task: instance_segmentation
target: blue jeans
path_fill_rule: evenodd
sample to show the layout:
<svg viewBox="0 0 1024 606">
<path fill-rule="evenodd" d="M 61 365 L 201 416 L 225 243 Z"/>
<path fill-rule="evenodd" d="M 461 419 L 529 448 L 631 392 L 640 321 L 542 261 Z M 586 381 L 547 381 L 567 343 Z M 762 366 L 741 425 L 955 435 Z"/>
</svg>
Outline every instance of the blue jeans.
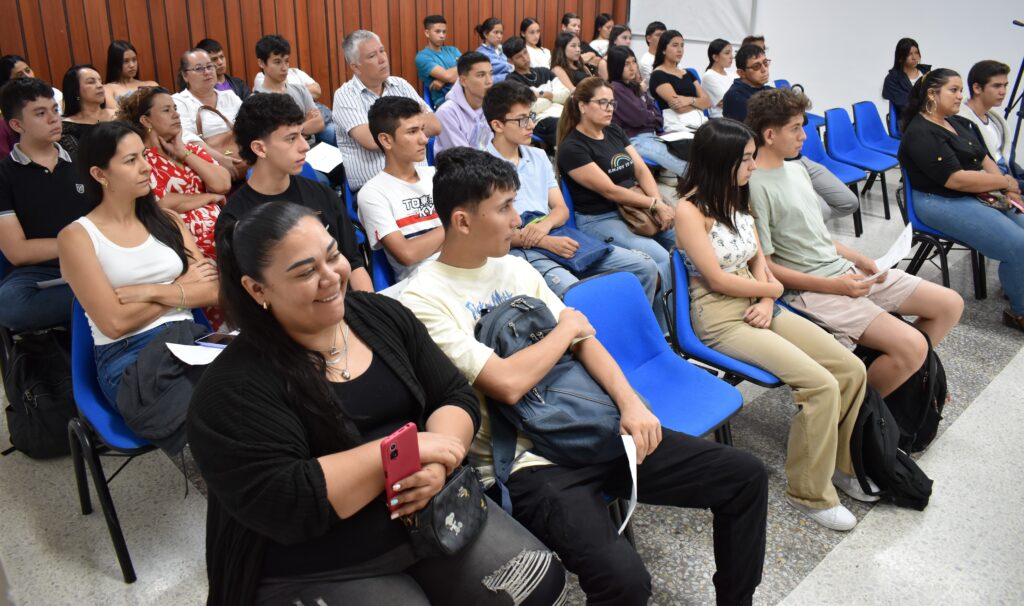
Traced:
<svg viewBox="0 0 1024 606">
<path fill-rule="evenodd" d="M 325 126 L 323 130 L 314 136 L 317 142 L 324 142 L 337 147 L 336 130 L 331 111 L 324 105 L 320 103 L 315 104 L 320 113 L 323 118 Z"/>
<path fill-rule="evenodd" d="M 146 347 L 154 337 L 166 328 L 168 324 L 162 324 L 144 332 L 124 338 L 109 344 L 94 346 L 94 352 L 99 386 L 110 404 L 116 406 L 118 390 L 124 370 L 135 362 L 142 349 Z"/>
<path fill-rule="evenodd" d="M 934 194 L 925 193 L 913 190 L 914 208 L 917 215 L 926 225 L 974 248 L 987 257 L 1000 261 L 999 278 L 1008 297 L 1012 311 L 1019 315 L 1024 314 L 1024 216 L 1013 211 L 1000 211 L 984 205 L 973 196 L 950 198 Z"/>
<path fill-rule="evenodd" d="M 0 283 L 0 325 L 16 331 L 40 329 L 69 324 L 73 294 L 69 286 L 61 285 L 42 289 L 37 286 L 37 282 L 61 278 L 59 267 L 37 266 L 13 267 Z"/>
<path fill-rule="evenodd" d="M 682 176 L 686 170 L 687 162 L 671 153 L 664 142 L 657 140 L 655 133 L 642 133 L 629 139 L 639 154 L 644 158 L 652 161 L 677 176 Z"/>
<path fill-rule="evenodd" d="M 532 249 L 512 248 L 509 253 L 527 260 L 543 276 L 549 288 L 561 298 L 569 287 L 580 279 L 610 271 L 625 271 L 636 275 L 643 287 L 649 301 L 653 304 L 658 280 L 658 267 L 647 255 L 613 246 L 612 251 L 578 275 L 574 275 L 566 268 L 542 253 Z"/>
</svg>

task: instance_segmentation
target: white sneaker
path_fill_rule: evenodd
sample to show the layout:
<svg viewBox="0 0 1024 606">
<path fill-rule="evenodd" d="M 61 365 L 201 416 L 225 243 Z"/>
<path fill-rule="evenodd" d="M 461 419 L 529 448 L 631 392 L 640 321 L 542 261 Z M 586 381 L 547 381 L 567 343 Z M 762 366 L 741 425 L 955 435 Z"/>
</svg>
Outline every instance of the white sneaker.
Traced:
<svg viewBox="0 0 1024 606">
<path fill-rule="evenodd" d="M 839 531 L 848 531 L 854 528 L 857 523 L 857 519 L 850 511 L 840 504 L 828 509 L 814 509 L 798 503 L 787 497 L 787 501 L 796 509 L 818 523 L 828 528 Z"/>
<path fill-rule="evenodd" d="M 832 483 L 839 489 L 852 498 L 864 502 L 875 502 L 879 500 L 880 496 L 870 495 L 864 492 L 857 478 L 846 474 L 838 469 L 836 469 L 832 478 Z M 873 492 L 878 492 L 879 488 L 868 478 L 869 489 Z"/>
</svg>

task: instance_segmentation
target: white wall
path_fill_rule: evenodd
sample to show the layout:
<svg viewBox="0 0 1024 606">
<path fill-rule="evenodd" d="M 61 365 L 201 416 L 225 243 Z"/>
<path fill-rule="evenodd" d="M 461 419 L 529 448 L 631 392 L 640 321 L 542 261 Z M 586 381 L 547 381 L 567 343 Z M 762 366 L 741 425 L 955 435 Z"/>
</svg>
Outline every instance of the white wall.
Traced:
<svg viewBox="0 0 1024 606">
<path fill-rule="evenodd" d="M 950 67 L 961 73 L 965 79 L 971 65 L 980 59 L 997 59 L 1011 65 L 1010 84 L 1012 88 L 1024 49 L 1024 28 L 1013 26 L 1012 19 L 1024 19 L 1024 4 L 1017 0 L 934 0 L 930 2 L 895 0 L 814 1 L 810 0 L 759 0 L 756 4 L 754 31 L 765 36 L 772 61 L 771 76 L 803 84 L 817 114 L 836 106 L 849 108 L 854 102 L 867 99 L 877 103 L 883 118 L 889 107 L 881 97 L 882 81 L 892 64 L 895 45 L 900 37 L 913 37 L 921 46 L 922 62 L 938 67 Z M 706 55 L 707 42 L 687 38 L 683 63 L 703 72 L 707 64 Z M 674 0 L 632 0 L 634 5 L 645 4 L 645 12 L 650 12 L 652 3 L 664 5 L 662 21 L 686 35 L 685 20 L 675 18 Z M 643 33 L 647 23 L 630 23 L 634 30 L 634 49 L 642 53 L 645 48 Z M 1024 144 L 1018 144 L 1018 164 L 1024 164 Z"/>
</svg>

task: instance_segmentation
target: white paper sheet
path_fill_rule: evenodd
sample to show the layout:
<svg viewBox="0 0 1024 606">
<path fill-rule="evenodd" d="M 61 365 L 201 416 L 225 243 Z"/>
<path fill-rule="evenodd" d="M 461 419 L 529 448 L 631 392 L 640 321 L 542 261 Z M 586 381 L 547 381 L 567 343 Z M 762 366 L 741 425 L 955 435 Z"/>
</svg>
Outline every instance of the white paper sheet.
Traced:
<svg viewBox="0 0 1024 606">
<path fill-rule="evenodd" d="M 663 134 L 658 136 L 657 139 L 664 142 L 671 142 L 689 139 L 694 139 L 694 131 L 686 130 Z"/>
<path fill-rule="evenodd" d="M 308 151 L 306 155 L 306 162 L 310 164 L 315 170 L 325 173 L 329 173 L 344 161 L 342 155 L 338 148 L 323 142 L 322 141 Z"/>
<path fill-rule="evenodd" d="M 628 507 L 621 526 L 618 531 L 618 534 L 622 534 L 626 527 L 635 509 L 637 502 L 637 453 L 634 439 L 629 434 L 621 436 L 629 465 L 632 482 L 631 496 L 629 500 Z"/>
<path fill-rule="evenodd" d="M 166 345 L 173 355 L 183 362 L 192 366 L 203 366 L 209 364 L 224 350 L 220 348 L 201 346 L 167 343 Z"/>
<path fill-rule="evenodd" d="M 879 276 L 893 267 L 909 255 L 912 247 L 913 235 L 913 230 L 912 226 L 908 224 L 887 252 L 881 257 L 876 260 L 876 264 L 879 270 L 879 272 L 865 278 L 861 281 L 871 280 Z"/>
</svg>

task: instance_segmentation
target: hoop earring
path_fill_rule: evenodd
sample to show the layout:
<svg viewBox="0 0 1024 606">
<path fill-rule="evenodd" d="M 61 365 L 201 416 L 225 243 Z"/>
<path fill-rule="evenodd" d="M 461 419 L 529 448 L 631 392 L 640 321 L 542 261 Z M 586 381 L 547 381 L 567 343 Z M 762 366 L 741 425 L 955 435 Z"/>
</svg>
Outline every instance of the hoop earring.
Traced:
<svg viewBox="0 0 1024 606">
<path fill-rule="evenodd" d="M 925 107 L 925 113 L 930 114 L 934 113 L 937 108 L 937 102 L 933 98 L 929 98 L 926 102 Z"/>
</svg>

